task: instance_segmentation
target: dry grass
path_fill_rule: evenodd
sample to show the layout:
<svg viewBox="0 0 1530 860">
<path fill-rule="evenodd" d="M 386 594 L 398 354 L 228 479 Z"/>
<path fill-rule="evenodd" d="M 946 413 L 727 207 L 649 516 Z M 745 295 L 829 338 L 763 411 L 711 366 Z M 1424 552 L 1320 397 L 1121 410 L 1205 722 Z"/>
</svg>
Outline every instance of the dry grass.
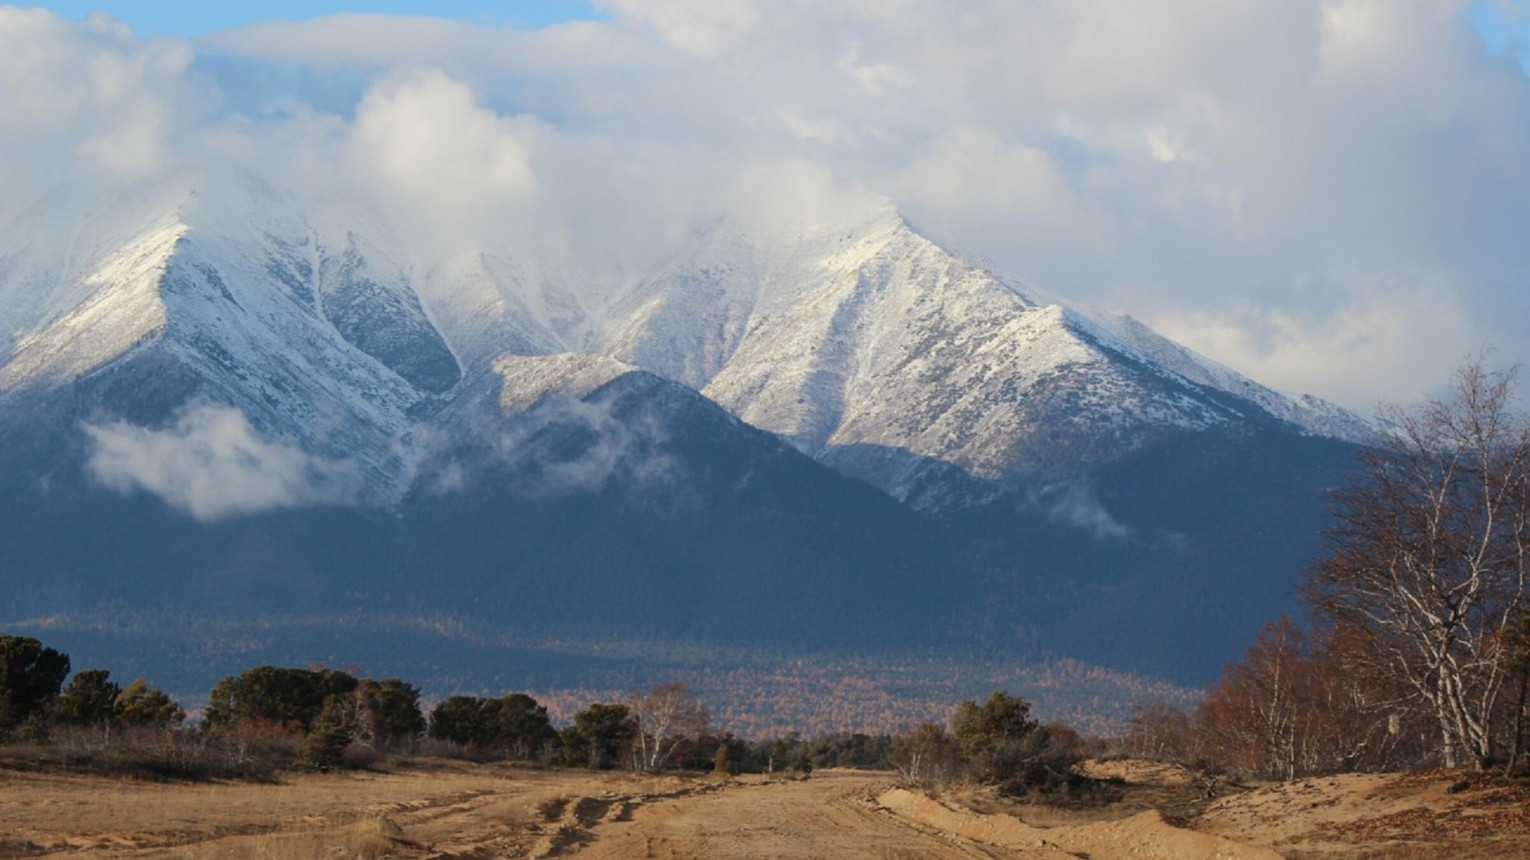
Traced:
<svg viewBox="0 0 1530 860">
<path fill-rule="evenodd" d="M 82 774 L 0 771 L 0 817 L 11 834 L 0 838 L 0 857 L 26 857 L 53 851 L 91 850 L 146 851 L 153 857 L 385 857 L 402 833 L 393 819 L 410 817 L 422 821 L 483 797 L 495 797 L 508 808 L 509 798 L 526 790 L 527 778 L 502 768 L 479 767 L 453 762 L 425 762 L 420 766 L 395 773 L 289 774 L 278 784 L 229 783 L 169 784 Z"/>
<path fill-rule="evenodd" d="M 383 817 L 365 817 L 347 825 L 329 826 L 319 822 L 308 824 L 303 823 L 266 834 L 225 838 L 205 846 L 195 846 L 168 852 L 165 857 L 194 857 L 209 860 L 313 860 L 317 858 L 333 858 L 337 860 L 377 860 L 394 855 L 397 840 L 403 831 L 395 824 Z"/>
<path fill-rule="evenodd" d="M 663 796 L 700 783 L 677 778 L 546 770 L 441 759 L 417 759 L 398 765 L 392 772 L 286 773 L 276 782 L 162 782 L 44 768 L 31 761 L 26 769 L 0 768 L 0 860 L 72 854 L 220 860 L 240 858 L 352 858 L 524 855 L 533 852 L 551 831 L 581 828 L 589 810 L 615 807 L 617 799 Z"/>
<path fill-rule="evenodd" d="M 0 770 L 59 771 L 161 781 L 195 781 L 222 780 L 273 781 L 279 771 L 290 768 L 297 762 L 300 738 L 289 732 L 259 730 L 213 735 L 198 732 L 158 729 L 121 729 L 106 735 L 95 729 L 62 729 L 53 730 L 46 745 L 19 743 L 0 746 Z"/>
</svg>

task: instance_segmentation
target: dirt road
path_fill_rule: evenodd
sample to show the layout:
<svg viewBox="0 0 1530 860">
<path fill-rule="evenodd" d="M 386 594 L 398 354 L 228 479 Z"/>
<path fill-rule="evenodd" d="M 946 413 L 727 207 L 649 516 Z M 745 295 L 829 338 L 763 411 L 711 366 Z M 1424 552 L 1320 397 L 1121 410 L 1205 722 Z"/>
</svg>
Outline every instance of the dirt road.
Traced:
<svg viewBox="0 0 1530 860">
<path fill-rule="evenodd" d="M 608 801 L 586 798 L 566 806 L 560 824 L 564 834 L 545 845 L 547 852 L 588 860 L 813 860 L 830 857 L 851 860 L 957 860 L 961 858 L 1015 858 L 1019 860 L 1074 860 L 1080 856 L 1145 860 L 1279 860 L 1275 853 L 1217 836 L 1170 827 L 1155 811 L 1125 819 L 1051 828 L 1035 828 L 1010 815 L 979 813 L 951 806 L 920 793 L 892 787 L 887 778 L 858 773 L 832 772 L 801 781 L 758 780 L 677 793 L 645 802 L 640 799 Z"/>
<path fill-rule="evenodd" d="M 873 858 L 877 860 L 1014 857 L 1023 855 L 941 833 L 906 820 L 879 805 L 875 798 L 888 787 L 887 781 L 856 774 L 824 774 L 807 781 L 741 785 L 714 792 L 645 805 L 632 811 L 629 820 L 605 822 L 590 830 L 591 842 L 567 856 L 592 860 L 630 860 L 634 858 L 734 860 L 817 860 L 821 858 Z"/>
</svg>

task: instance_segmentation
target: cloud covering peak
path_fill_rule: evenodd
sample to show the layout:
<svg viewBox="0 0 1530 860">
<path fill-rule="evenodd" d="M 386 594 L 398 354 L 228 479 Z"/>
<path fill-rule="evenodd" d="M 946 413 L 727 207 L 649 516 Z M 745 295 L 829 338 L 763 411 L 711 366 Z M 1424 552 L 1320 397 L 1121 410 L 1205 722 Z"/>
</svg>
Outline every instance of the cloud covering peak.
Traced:
<svg viewBox="0 0 1530 860">
<path fill-rule="evenodd" d="M 1368 409 L 1376 396 L 1409 400 L 1445 381 L 1456 362 L 1490 340 L 1507 360 L 1530 357 L 1530 245 L 1519 236 L 1530 210 L 1530 84 L 1512 59 L 1490 54 L 1470 29 L 1471 4 L 1454 0 L 1162 0 L 974 0 L 610 2 L 608 18 L 525 31 L 424 18 L 349 15 L 251 26 L 198 41 L 140 39 L 102 15 L 74 25 L 42 11 L 0 6 L 0 215 L 11 216 L 60 185 L 81 184 L 112 194 L 189 165 L 249 169 L 311 198 L 358 200 L 387 218 L 423 261 L 476 249 L 554 258 L 612 280 L 651 264 L 721 212 L 768 231 L 833 216 L 851 201 L 886 197 L 912 218 L 1054 292 L 1127 312 L 1263 382 Z"/>
</svg>

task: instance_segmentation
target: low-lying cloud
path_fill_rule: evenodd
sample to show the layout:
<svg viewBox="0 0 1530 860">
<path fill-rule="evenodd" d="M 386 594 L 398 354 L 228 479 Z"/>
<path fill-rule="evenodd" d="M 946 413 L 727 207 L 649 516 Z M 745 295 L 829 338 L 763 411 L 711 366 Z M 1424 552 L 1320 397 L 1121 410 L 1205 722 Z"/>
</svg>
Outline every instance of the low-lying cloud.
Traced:
<svg viewBox="0 0 1530 860">
<path fill-rule="evenodd" d="M 620 410 L 620 398 L 583 398 L 557 390 L 539 398 L 534 405 L 503 415 L 482 416 L 446 433 L 428 433 L 418 437 L 424 455 L 416 463 L 412 482 L 425 494 L 439 496 L 472 491 L 482 481 L 509 481 L 501 488 L 527 499 L 561 498 L 574 495 L 599 494 L 610 489 L 641 493 L 661 489 L 684 494 L 686 486 L 684 462 L 671 451 L 671 432 L 660 416 L 646 409 Z"/>
<path fill-rule="evenodd" d="M 1034 496 L 1031 501 L 1045 510 L 1047 519 L 1054 524 L 1064 525 L 1088 533 L 1095 541 L 1111 541 L 1127 539 L 1132 531 L 1119 522 L 1098 500 L 1088 487 L 1076 484 L 1053 488 L 1047 492 Z"/>
<path fill-rule="evenodd" d="M 199 404 L 183 410 L 172 425 L 159 431 L 122 422 L 84 426 L 91 444 L 86 470 L 102 485 L 126 494 L 140 489 L 154 495 L 172 507 L 204 522 L 283 508 L 352 503 L 359 498 L 360 482 L 358 473 L 351 465 L 310 455 L 295 445 L 262 439 L 239 409 L 220 405 Z"/>
</svg>

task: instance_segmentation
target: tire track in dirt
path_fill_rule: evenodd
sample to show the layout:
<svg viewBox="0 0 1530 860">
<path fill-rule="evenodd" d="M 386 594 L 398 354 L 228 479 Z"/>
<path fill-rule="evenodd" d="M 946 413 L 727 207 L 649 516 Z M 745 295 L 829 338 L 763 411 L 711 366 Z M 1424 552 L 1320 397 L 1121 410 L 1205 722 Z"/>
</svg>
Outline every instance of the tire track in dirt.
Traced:
<svg viewBox="0 0 1530 860">
<path fill-rule="evenodd" d="M 138 831 L 85 832 L 65 835 L 30 833 L 31 840 L 0 841 L 1 856 L 42 858 L 84 852 L 112 851 L 122 854 L 172 849 L 193 849 L 230 840 L 297 832 L 312 833 L 340 829 L 368 820 L 377 820 L 381 831 L 396 834 L 402 832 L 401 822 L 412 826 L 439 819 L 452 818 L 472 819 L 478 809 L 505 796 L 505 792 L 487 789 L 454 792 L 447 795 L 375 804 L 362 809 L 291 815 L 275 821 L 226 825 L 197 829 Z M 408 840 L 396 839 L 405 846 L 412 847 Z"/>
<path fill-rule="evenodd" d="M 697 783 L 670 790 L 626 794 L 606 791 L 598 795 L 560 794 L 489 793 L 421 820 L 396 819 L 407 833 L 418 834 L 424 824 L 442 837 L 415 842 L 400 836 L 393 840 L 401 849 L 412 849 L 430 858 L 527 857 L 533 860 L 564 855 L 593 839 L 592 830 L 603 825 L 629 821 L 634 811 L 647 805 L 710 793 L 719 789 L 715 784 Z M 524 817 L 513 814 L 512 807 L 531 813 Z"/>
</svg>

